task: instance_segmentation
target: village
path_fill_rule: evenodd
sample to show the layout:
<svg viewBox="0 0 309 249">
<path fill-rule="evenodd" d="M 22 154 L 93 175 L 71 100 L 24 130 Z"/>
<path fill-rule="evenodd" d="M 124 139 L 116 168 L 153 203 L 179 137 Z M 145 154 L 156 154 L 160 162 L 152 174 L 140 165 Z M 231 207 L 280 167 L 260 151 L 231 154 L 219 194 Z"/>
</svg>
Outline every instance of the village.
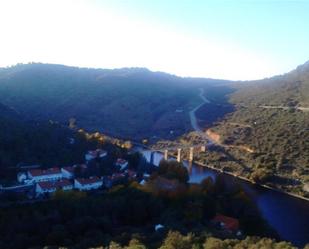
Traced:
<svg viewBox="0 0 309 249">
<path fill-rule="evenodd" d="M 27 198 L 30 202 L 34 202 L 44 200 L 48 200 L 52 195 L 58 191 L 79 191 L 99 194 L 103 191 L 117 185 L 125 183 L 129 181 L 136 181 L 141 185 L 145 185 L 149 179 L 150 173 L 155 166 L 147 162 L 146 163 L 149 167 L 142 170 L 136 170 L 129 168 L 129 161 L 122 158 L 117 158 L 111 167 L 112 171 L 105 175 L 95 174 L 91 170 L 91 177 L 88 172 L 93 164 L 99 163 L 108 158 L 108 152 L 102 149 L 88 150 L 84 156 L 85 164 L 77 164 L 72 166 L 54 167 L 44 169 L 40 168 L 31 168 L 26 170 L 22 170 L 17 173 L 17 180 L 18 184 L 5 188 L 1 187 L 2 192 L 7 192 L 9 195 L 13 193 L 19 193 L 26 194 Z M 211 221 L 210 226 L 218 232 L 221 232 L 230 236 L 242 237 L 242 233 L 239 229 L 239 223 L 238 219 L 220 214 L 218 213 Z M 167 180 L 160 182 L 160 188 L 170 188 L 171 181 Z M 154 228 L 156 232 L 161 229 L 165 229 L 165 226 L 161 224 L 156 224 Z M 23 201 L 19 203 L 25 203 Z"/>
<path fill-rule="evenodd" d="M 108 152 L 102 149 L 89 150 L 85 155 L 85 164 L 77 164 L 72 166 L 54 167 L 44 169 L 40 168 L 36 168 L 18 171 L 17 176 L 17 180 L 18 184 L 8 187 L 1 187 L 1 192 L 13 193 L 22 193 L 26 194 L 28 199 L 47 198 L 53 193 L 60 190 L 65 191 L 73 190 L 80 191 L 93 191 L 105 188 L 110 188 L 115 185 L 130 180 L 135 180 L 143 185 L 149 177 L 150 175 L 144 172 L 137 177 L 137 171 L 129 168 L 129 161 L 118 157 L 111 167 L 112 170 L 107 175 L 97 174 L 92 171 L 89 177 L 89 172 L 91 169 L 93 163 L 99 162 L 108 157 Z"/>
</svg>

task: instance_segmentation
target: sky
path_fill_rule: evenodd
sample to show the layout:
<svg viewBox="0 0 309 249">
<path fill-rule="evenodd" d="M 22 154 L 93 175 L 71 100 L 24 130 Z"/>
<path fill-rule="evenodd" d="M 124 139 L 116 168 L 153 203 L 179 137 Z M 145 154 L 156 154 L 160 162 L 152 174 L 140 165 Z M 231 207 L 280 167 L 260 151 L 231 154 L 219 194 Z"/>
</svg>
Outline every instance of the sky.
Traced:
<svg viewBox="0 0 309 249">
<path fill-rule="evenodd" d="M 61 64 L 73 66 L 101 68 L 146 67 L 154 71 L 161 71 L 185 77 L 189 76 L 237 80 L 246 80 L 259 79 L 288 72 L 309 59 L 309 1 L 303 0 L 225 0 L 119 0 L 0 0 L 0 68 L 21 63 L 36 62 Z"/>
</svg>

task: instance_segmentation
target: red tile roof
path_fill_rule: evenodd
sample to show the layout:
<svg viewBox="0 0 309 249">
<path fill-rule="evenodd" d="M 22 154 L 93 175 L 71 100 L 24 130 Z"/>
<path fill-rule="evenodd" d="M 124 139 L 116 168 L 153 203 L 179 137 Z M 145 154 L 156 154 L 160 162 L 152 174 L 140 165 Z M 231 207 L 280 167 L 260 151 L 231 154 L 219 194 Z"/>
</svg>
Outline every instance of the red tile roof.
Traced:
<svg viewBox="0 0 309 249">
<path fill-rule="evenodd" d="M 217 214 L 213 219 L 212 221 L 217 222 L 224 223 L 224 228 L 228 229 L 229 230 L 238 230 L 239 228 L 239 223 L 238 219 L 237 219 L 230 217 L 219 214 Z"/>
<path fill-rule="evenodd" d="M 61 172 L 61 170 L 59 168 L 55 167 L 54 168 L 50 168 L 45 170 L 37 169 L 29 170 L 29 172 L 32 176 L 36 177 L 37 176 L 42 176 L 47 175 L 60 174 Z"/>
<path fill-rule="evenodd" d="M 38 185 L 44 190 L 59 188 L 62 188 L 68 186 L 73 185 L 69 180 L 65 179 L 62 180 L 54 182 L 50 181 L 43 182 L 39 182 Z"/>
<path fill-rule="evenodd" d="M 84 185 L 96 183 L 102 181 L 101 179 L 95 176 L 96 177 L 84 178 L 77 178 L 76 181 L 77 181 L 82 185 Z"/>
</svg>

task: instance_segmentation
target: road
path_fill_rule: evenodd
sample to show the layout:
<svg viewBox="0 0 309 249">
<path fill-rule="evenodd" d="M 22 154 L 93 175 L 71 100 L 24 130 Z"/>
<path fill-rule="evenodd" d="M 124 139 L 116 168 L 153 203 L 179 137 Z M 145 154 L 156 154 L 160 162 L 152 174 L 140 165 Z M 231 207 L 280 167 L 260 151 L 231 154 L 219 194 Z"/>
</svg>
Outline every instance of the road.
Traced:
<svg viewBox="0 0 309 249">
<path fill-rule="evenodd" d="M 266 105 L 263 105 L 259 106 L 260 108 L 269 109 L 279 109 L 286 110 L 295 109 L 299 110 L 304 111 L 304 112 L 309 111 L 309 107 L 295 107 L 279 106 L 272 106 Z"/>
<path fill-rule="evenodd" d="M 210 102 L 204 95 L 204 90 L 203 88 L 199 88 L 199 92 L 200 91 L 198 96 L 202 99 L 202 103 L 201 103 L 194 108 L 190 111 L 189 112 L 190 119 L 191 125 L 194 130 L 201 135 L 201 137 L 207 140 L 208 144 L 212 144 L 215 143 L 202 129 L 198 124 L 196 113 L 197 110 L 205 104 L 211 103 Z"/>
<path fill-rule="evenodd" d="M 203 88 L 199 88 L 200 92 L 199 93 L 199 97 L 204 101 L 198 105 L 190 111 L 189 112 L 190 119 L 192 128 L 196 131 L 199 132 L 203 132 L 203 130 L 199 126 L 197 121 L 196 112 L 198 109 L 206 103 L 210 103 L 210 102 L 204 95 L 204 90 Z"/>
</svg>

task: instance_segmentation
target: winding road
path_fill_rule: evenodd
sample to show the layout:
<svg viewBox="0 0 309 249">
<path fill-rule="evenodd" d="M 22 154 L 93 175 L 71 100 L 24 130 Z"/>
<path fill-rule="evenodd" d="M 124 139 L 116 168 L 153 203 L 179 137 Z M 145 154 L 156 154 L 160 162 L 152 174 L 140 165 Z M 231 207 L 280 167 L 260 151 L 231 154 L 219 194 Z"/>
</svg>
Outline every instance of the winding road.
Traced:
<svg viewBox="0 0 309 249">
<path fill-rule="evenodd" d="M 199 96 L 202 100 L 203 102 L 198 105 L 190 111 L 189 112 L 190 119 L 192 128 L 204 139 L 208 141 L 207 142 L 208 144 L 212 144 L 217 143 L 207 135 L 198 124 L 196 113 L 197 110 L 205 104 L 209 104 L 210 102 L 204 95 L 204 90 L 203 88 L 199 88 Z"/>
<path fill-rule="evenodd" d="M 196 115 L 196 111 L 202 106 L 206 103 L 210 103 L 210 102 L 204 95 L 204 90 L 203 88 L 199 88 L 200 91 L 199 96 L 203 101 L 202 103 L 198 105 L 190 111 L 189 112 L 190 119 L 192 128 L 196 131 L 199 132 L 203 132 L 201 128 L 198 124 Z"/>
</svg>

